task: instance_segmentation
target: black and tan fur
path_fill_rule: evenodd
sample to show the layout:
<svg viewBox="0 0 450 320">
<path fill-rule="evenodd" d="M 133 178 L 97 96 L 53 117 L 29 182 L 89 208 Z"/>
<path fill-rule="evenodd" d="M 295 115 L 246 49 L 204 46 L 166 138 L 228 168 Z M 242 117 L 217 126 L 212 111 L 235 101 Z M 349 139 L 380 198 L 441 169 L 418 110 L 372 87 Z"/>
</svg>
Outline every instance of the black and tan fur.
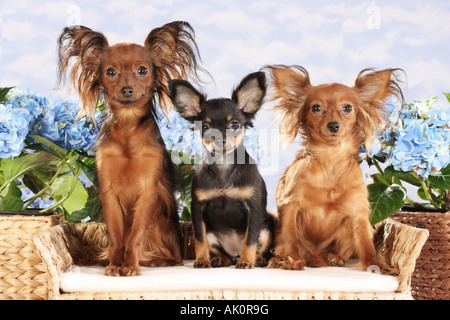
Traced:
<svg viewBox="0 0 450 320">
<path fill-rule="evenodd" d="M 246 127 L 252 126 L 252 120 L 261 106 L 266 90 L 265 75 L 261 71 L 246 76 L 234 91 L 231 99 L 222 98 L 207 100 L 205 95 L 201 94 L 188 82 L 180 80 L 171 81 L 169 86 L 171 98 L 177 111 L 186 119 L 197 124 L 201 131 L 202 141 L 207 151 L 193 178 L 192 191 L 192 218 L 196 241 L 196 260 L 193 267 L 202 268 L 228 266 L 235 263 L 237 268 L 251 268 L 265 265 L 267 252 L 270 247 L 273 234 L 273 217 L 266 211 L 267 193 L 265 184 L 254 161 L 244 148 L 243 143 Z"/>
</svg>

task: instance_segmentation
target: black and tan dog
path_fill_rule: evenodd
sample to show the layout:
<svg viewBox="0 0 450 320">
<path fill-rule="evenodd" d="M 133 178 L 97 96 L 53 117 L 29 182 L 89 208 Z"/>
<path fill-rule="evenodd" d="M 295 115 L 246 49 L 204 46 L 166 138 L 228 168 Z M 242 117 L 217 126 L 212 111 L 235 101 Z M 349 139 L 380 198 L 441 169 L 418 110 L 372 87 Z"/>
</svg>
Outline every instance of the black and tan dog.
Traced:
<svg viewBox="0 0 450 320">
<path fill-rule="evenodd" d="M 205 155 L 193 178 L 192 189 L 192 218 L 196 241 L 196 255 L 195 268 L 221 267 L 236 263 L 236 268 L 252 268 L 256 266 L 264 266 L 273 236 L 273 217 L 266 211 L 267 195 L 265 183 L 259 172 L 255 163 L 243 145 L 245 128 L 251 126 L 255 113 L 260 109 L 266 90 L 265 73 L 258 72 L 246 76 L 234 91 L 231 99 L 222 98 L 207 100 L 205 95 L 197 91 L 189 82 L 181 80 L 172 80 L 169 86 L 171 99 L 177 111 L 186 119 L 195 124 L 195 127 L 201 130 L 202 141 L 206 148 Z"/>
</svg>

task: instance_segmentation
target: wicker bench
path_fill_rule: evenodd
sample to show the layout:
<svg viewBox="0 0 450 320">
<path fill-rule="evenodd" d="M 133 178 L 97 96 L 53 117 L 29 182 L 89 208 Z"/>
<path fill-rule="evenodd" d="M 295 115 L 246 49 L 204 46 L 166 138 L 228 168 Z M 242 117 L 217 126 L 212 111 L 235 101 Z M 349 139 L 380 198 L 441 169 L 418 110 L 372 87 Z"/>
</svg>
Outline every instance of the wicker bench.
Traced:
<svg viewBox="0 0 450 320">
<path fill-rule="evenodd" d="M 61 291 L 60 280 L 64 272 L 74 268 L 73 249 L 82 250 L 83 245 L 95 243 L 102 247 L 106 247 L 108 243 L 105 226 L 97 223 L 82 223 L 78 224 L 64 223 L 44 230 L 40 230 L 33 235 L 33 241 L 48 273 L 48 299 L 182 299 L 322 299 L 412 299 L 410 291 L 410 283 L 416 260 L 428 236 L 428 230 L 407 226 L 392 220 L 388 220 L 376 226 L 375 244 L 379 259 L 385 263 L 392 265 L 398 265 L 400 272 L 397 278 L 398 282 L 398 289 L 391 292 L 343 292 L 338 290 L 332 291 L 301 291 L 293 289 L 286 290 L 282 289 L 261 290 L 223 287 L 191 290 L 172 288 L 168 290 L 164 288 L 137 291 L 111 292 L 65 292 Z M 185 239 L 185 259 L 193 259 L 193 252 L 192 231 L 189 223 L 183 223 L 182 228 Z M 296 271 L 287 271 L 293 276 L 303 273 Z M 177 267 L 170 267 L 175 268 L 166 272 L 175 272 Z M 265 272 L 266 269 L 258 269 L 259 273 Z M 197 272 L 203 272 L 196 268 Z"/>
<path fill-rule="evenodd" d="M 35 246 L 32 241 L 32 235 L 38 230 L 43 230 L 58 224 L 64 218 L 59 215 L 43 216 L 38 216 L 23 214 L 8 214 L 2 213 L 0 216 L 0 300 L 31 300 L 46 299 L 48 296 L 48 289 L 49 275 L 47 271 L 47 267 L 42 261 L 38 254 Z"/>
</svg>

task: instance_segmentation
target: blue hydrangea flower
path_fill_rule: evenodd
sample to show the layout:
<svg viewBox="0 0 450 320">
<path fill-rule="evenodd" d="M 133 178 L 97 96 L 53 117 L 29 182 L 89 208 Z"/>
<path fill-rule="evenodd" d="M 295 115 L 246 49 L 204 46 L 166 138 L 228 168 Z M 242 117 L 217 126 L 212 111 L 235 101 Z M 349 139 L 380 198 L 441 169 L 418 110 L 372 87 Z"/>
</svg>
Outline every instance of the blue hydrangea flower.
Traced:
<svg viewBox="0 0 450 320">
<path fill-rule="evenodd" d="M 442 168 L 446 167 L 450 162 L 450 129 L 449 125 L 450 119 L 450 109 L 444 109 L 442 105 L 438 101 L 436 97 L 425 101 L 416 101 L 400 110 L 398 122 L 385 131 L 379 138 L 379 145 L 376 151 L 378 156 L 385 156 L 393 166 L 395 170 L 407 172 L 414 172 L 421 177 L 425 179 L 431 174 L 438 174 Z"/>
<path fill-rule="evenodd" d="M 43 117 L 38 130 L 38 134 L 53 142 L 59 146 L 68 150 L 72 149 L 79 151 L 89 151 L 92 146 L 95 142 L 99 131 L 100 124 L 95 126 L 85 118 L 77 120 L 76 111 L 77 104 L 73 102 L 69 102 L 58 99 L 52 104 Z"/>
<path fill-rule="evenodd" d="M 91 148 L 95 142 L 101 125 L 102 118 L 98 110 L 98 121 L 96 127 L 85 118 L 77 120 L 76 110 L 78 102 L 65 101 L 60 98 L 52 103 L 46 98 L 29 92 L 25 92 L 18 89 L 12 89 L 8 94 L 6 98 L 6 104 L 14 109 L 21 108 L 28 110 L 31 115 L 31 120 L 29 124 L 29 133 L 35 135 L 41 136 L 61 147 L 67 150 L 73 150 L 91 153 Z"/>
<path fill-rule="evenodd" d="M 22 108 L 27 110 L 31 115 L 31 120 L 29 124 L 29 129 L 31 134 L 36 134 L 34 127 L 40 122 L 44 115 L 50 105 L 49 101 L 46 97 L 42 97 L 35 94 L 30 93 L 29 90 L 25 91 L 22 91 L 16 88 L 12 88 L 8 93 L 6 97 L 5 105 L 9 105 L 15 108 Z"/>
<path fill-rule="evenodd" d="M 19 156 L 25 146 L 24 142 L 29 130 L 28 126 L 31 119 L 31 116 L 27 109 L 19 108 L 14 108 L 0 104 L 0 158 L 9 158 Z"/>
</svg>

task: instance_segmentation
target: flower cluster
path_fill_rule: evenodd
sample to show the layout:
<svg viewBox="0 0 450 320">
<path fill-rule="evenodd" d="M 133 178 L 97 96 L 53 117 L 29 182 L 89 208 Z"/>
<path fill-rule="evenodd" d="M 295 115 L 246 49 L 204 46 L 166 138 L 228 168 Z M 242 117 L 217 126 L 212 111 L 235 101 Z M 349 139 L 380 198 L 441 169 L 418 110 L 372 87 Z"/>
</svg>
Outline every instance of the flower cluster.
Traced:
<svg viewBox="0 0 450 320">
<path fill-rule="evenodd" d="M 16 89 L 12 89 L 6 97 L 5 105 L 12 108 L 14 110 L 23 109 L 27 110 L 31 116 L 28 123 L 29 134 L 41 136 L 61 147 L 67 150 L 72 150 L 88 152 L 96 140 L 99 131 L 99 127 L 94 125 L 85 118 L 77 120 L 76 113 L 76 103 L 65 101 L 58 99 L 52 103 L 46 98 Z"/>
<path fill-rule="evenodd" d="M 6 106 L 0 103 L 0 158 L 6 158 L 17 157 L 21 152 L 25 145 L 24 141 L 28 133 L 28 124 L 31 119 L 31 115 L 26 109 L 20 108 L 11 108 L 11 106 Z"/>
<path fill-rule="evenodd" d="M 450 162 L 450 156 L 449 152 L 450 144 L 450 109 L 444 109 L 442 105 L 436 97 L 425 101 L 417 101 L 402 108 L 398 114 L 398 121 L 390 126 L 379 139 L 379 150 L 374 155 L 386 157 L 397 171 L 410 172 L 414 171 L 419 176 L 424 179 L 433 174 L 439 174 L 441 169 L 446 167 Z"/>
</svg>

